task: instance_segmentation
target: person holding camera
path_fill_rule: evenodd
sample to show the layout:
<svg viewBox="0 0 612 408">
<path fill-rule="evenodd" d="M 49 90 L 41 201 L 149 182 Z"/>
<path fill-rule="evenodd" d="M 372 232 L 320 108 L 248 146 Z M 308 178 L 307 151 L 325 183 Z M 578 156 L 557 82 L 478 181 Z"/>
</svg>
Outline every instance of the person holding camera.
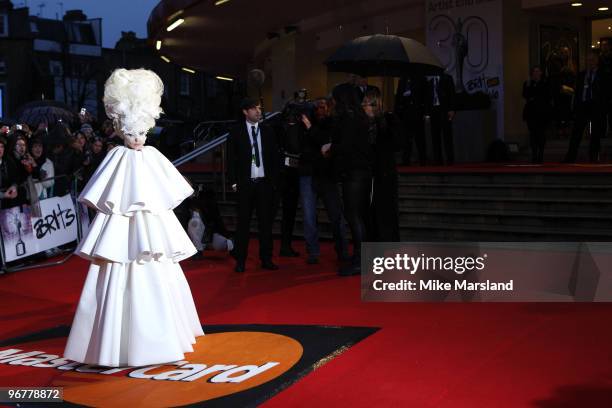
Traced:
<svg viewBox="0 0 612 408">
<path fill-rule="evenodd" d="M 300 158 L 305 129 L 301 117 L 303 113 L 307 108 L 306 91 L 302 89 L 296 93 L 294 99 L 285 106 L 282 116 L 283 120 L 280 130 L 279 146 L 282 153 L 282 164 L 280 174 L 280 192 L 282 205 L 281 228 L 281 238 L 280 257 L 296 257 L 300 254 L 292 248 L 292 241 L 300 189 Z"/>
<path fill-rule="evenodd" d="M 43 141 L 37 134 L 30 141 L 30 151 L 33 158 L 36 163 L 39 170 L 36 175 L 34 175 L 35 188 L 39 199 L 44 199 L 54 196 L 52 191 L 54 184 L 54 166 L 52 161 L 47 156 Z"/>
</svg>

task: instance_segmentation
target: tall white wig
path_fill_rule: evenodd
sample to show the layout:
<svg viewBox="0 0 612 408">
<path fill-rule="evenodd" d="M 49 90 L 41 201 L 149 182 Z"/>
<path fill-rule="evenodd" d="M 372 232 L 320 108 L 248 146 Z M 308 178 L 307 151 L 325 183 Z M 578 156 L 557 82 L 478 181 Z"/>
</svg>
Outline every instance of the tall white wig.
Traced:
<svg viewBox="0 0 612 408">
<path fill-rule="evenodd" d="M 143 69 L 128 70 L 121 68 L 115 70 L 106 81 L 103 100 L 107 116 L 111 118 L 123 135 L 140 135 L 145 134 L 151 128 L 155 126 L 155 121 L 162 112 L 160 105 L 163 92 L 163 83 L 157 74 L 149 70 Z"/>
</svg>

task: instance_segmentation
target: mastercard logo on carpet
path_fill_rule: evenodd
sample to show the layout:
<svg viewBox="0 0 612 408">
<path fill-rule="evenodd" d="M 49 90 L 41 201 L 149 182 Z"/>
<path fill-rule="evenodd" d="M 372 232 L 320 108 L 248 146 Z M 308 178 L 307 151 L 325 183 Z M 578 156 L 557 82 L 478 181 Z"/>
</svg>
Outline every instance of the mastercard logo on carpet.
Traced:
<svg viewBox="0 0 612 408">
<path fill-rule="evenodd" d="M 256 405 L 270 398 L 316 368 L 336 357 L 353 345 L 375 332 L 377 328 L 348 327 L 267 325 L 205 326 L 206 335 L 199 338 L 192 353 L 187 353 L 182 361 L 144 367 L 124 367 L 112 368 L 87 365 L 70 361 L 60 357 L 70 328 L 65 326 L 0 342 L 0 378 L 12 380 L 11 386 L 63 387 L 64 406 L 162 407 L 173 406 L 235 406 Z"/>
</svg>

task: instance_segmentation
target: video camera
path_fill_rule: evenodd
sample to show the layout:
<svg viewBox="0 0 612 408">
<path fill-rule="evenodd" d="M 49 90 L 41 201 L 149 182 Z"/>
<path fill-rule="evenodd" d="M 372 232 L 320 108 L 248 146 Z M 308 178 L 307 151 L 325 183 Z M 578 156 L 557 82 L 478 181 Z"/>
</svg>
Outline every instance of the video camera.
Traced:
<svg viewBox="0 0 612 408">
<path fill-rule="evenodd" d="M 283 118 L 285 123 L 289 125 L 293 125 L 297 123 L 301 123 L 301 118 L 304 114 L 309 120 L 313 120 L 315 108 L 313 102 L 308 99 L 308 91 L 304 88 L 294 93 L 294 99 L 287 103 L 283 111 Z"/>
</svg>

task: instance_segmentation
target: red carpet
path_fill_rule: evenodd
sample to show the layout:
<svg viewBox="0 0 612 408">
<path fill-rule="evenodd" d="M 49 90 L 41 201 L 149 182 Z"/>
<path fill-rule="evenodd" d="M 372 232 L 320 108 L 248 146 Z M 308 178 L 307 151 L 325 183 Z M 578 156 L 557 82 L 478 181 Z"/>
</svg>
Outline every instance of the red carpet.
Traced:
<svg viewBox="0 0 612 408">
<path fill-rule="evenodd" d="M 322 264 L 314 267 L 306 265 L 303 259 L 277 259 L 282 270 L 272 272 L 260 270 L 255 259 L 256 247 L 251 245 L 251 257 L 245 274 L 234 274 L 232 261 L 223 254 L 214 254 L 201 261 L 186 261 L 183 265 L 204 325 L 223 324 L 301 324 L 380 327 L 380 330 L 264 403 L 266 407 L 302 406 L 307 407 L 538 407 L 548 408 L 612 406 L 612 304 L 422 304 L 392 303 L 368 304 L 360 302 L 360 281 L 358 277 L 342 278 L 336 276 L 331 245 L 324 244 Z M 0 277 L 0 338 L 5 339 L 64 324 L 70 324 L 87 270 L 87 262 L 74 258 L 64 266 L 18 272 Z M 0 365 L 0 386 L 49 384 L 51 370 Z M 36 350 L 61 353 L 63 340 L 37 343 Z M 28 373 L 25 379 L 17 374 Z M 303 252 L 303 245 L 295 245 Z"/>
</svg>

